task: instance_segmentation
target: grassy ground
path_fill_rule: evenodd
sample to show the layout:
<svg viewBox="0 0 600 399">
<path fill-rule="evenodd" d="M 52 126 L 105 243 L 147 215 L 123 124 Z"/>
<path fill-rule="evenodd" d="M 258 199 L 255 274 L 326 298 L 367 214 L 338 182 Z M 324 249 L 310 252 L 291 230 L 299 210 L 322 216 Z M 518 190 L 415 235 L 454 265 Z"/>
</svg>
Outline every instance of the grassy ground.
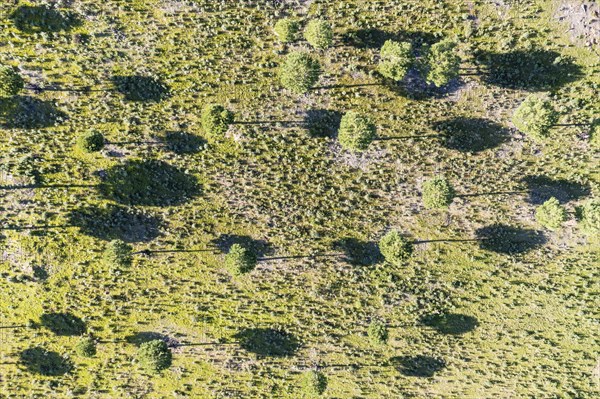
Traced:
<svg viewBox="0 0 600 399">
<path fill-rule="evenodd" d="M 558 232 L 544 232 L 545 240 L 530 239 L 539 228 L 533 216 L 534 206 L 550 194 L 558 196 L 572 215 L 577 205 L 599 193 L 598 158 L 586 140 L 587 126 L 557 126 L 547 144 L 536 145 L 510 126 L 510 114 L 529 92 L 551 92 L 564 124 L 588 123 L 600 114 L 600 63 L 597 53 L 574 43 L 552 18 L 554 2 L 546 1 L 451 1 L 423 0 L 277 2 L 269 1 L 77 1 L 70 6 L 82 22 L 50 32 L 22 32 L 9 17 L 15 6 L 4 1 L 0 6 L 0 61 L 20 66 L 29 84 L 54 90 L 24 91 L 16 109 L 0 103 L 0 158 L 2 165 L 0 231 L 0 396 L 11 398 L 245 398 L 298 397 L 299 373 L 319 364 L 329 381 L 326 398 L 593 398 L 599 394 L 599 248 L 597 238 L 583 236 L 573 220 Z M 446 91 L 427 92 L 414 80 L 404 87 L 385 87 L 372 73 L 378 46 L 388 37 L 411 39 L 417 46 L 447 36 L 459 38 L 464 75 Z M 335 23 L 336 45 L 319 56 L 326 70 L 316 90 L 301 98 L 282 91 L 275 76 L 283 53 L 304 43 L 284 47 L 275 41 L 270 27 L 283 15 L 325 16 Z M 348 110 L 367 112 L 377 121 L 379 138 L 362 157 L 345 154 L 330 135 L 311 135 L 305 121 L 322 114 L 332 118 Z M 159 159 L 154 181 L 177 181 L 182 191 L 158 184 L 155 192 L 128 200 L 102 189 L 100 176 L 136 159 Z M 414 258 L 402 268 L 385 265 L 371 252 L 374 244 L 389 228 L 397 228 L 422 241 Z M 136 342 L 156 333 L 175 344 L 173 366 L 159 375 L 148 375 L 136 365 Z M 97 357 L 88 360 L 74 354 L 78 336 L 57 334 L 40 322 L 56 312 L 78 316 L 100 343 Z M 206 102 L 221 102 L 237 114 L 230 140 L 218 143 L 204 141 L 198 114 Z M 449 177 L 460 195 L 447 211 L 426 211 L 420 201 L 420 182 L 440 172 Z M 263 259 L 251 275 L 233 280 L 223 268 L 222 251 L 235 241 L 254 244 Z M 153 76 L 169 90 L 161 101 L 130 101 L 115 89 L 115 76 Z M 75 368 L 63 375 L 46 377 L 26 369 L 22 352 L 39 346 L 69 357 Z M 512 226 L 528 238 L 518 255 L 472 241 L 494 225 Z M 127 271 L 109 268 L 99 260 L 107 239 L 124 238 L 141 252 Z M 102 131 L 112 144 L 101 154 L 86 155 L 73 146 L 79 133 L 92 128 Z M 378 317 L 391 326 L 388 345 L 374 347 L 366 338 L 367 325 Z M 15 165 L 25 155 L 40 173 L 34 188 Z M 475 144 L 459 137 L 449 141 L 438 135 L 450 129 L 481 137 Z M 280 340 L 284 351 L 276 357 L 267 341 Z M 199 192 L 183 184 L 190 175 L 199 180 Z"/>
</svg>

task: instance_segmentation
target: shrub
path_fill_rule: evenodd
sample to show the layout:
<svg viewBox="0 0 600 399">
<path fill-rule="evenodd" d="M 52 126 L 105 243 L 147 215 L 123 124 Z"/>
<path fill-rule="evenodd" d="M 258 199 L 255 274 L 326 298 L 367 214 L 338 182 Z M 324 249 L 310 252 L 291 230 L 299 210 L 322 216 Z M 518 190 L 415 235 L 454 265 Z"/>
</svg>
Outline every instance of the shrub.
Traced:
<svg viewBox="0 0 600 399">
<path fill-rule="evenodd" d="M 366 150 L 375 137 L 376 133 L 376 128 L 373 122 L 369 118 L 351 110 L 343 116 L 341 120 L 338 136 L 338 139 L 342 147 L 351 151 L 362 151 Z"/>
<path fill-rule="evenodd" d="M 516 110 L 513 115 L 512 120 L 517 129 L 526 134 L 536 141 L 541 141 L 548 136 L 550 128 L 558 121 L 558 115 L 547 98 L 531 95 L 526 98 Z"/>
<path fill-rule="evenodd" d="M 566 210 L 564 208 L 556 198 L 552 197 L 536 209 L 535 217 L 538 223 L 547 228 L 553 230 L 561 227 L 562 223 L 566 222 L 567 216 Z"/>
<path fill-rule="evenodd" d="M 92 337 L 82 337 L 78 343 L 75 349 L 77 354 L 80 356 L 90 358 L 96 355 L 97 351 L 96 347 L 96 343 Z"/>
<path fill-rule="evenodd" d="M 580 225 L 583 231 L 591 235 L 596 235 L 600 233 L 600 200 L 594 199 L 589 201 L 582 206 L 580 210 Z"/>
<path fill-rule="evenodd" d="M 234 275 L 240 275 L 248 273 L 256 267 L 257 262 L 257 258 L 255 253 L 248 249 L 243 247 L 239 244 L 233 244 L 225 258 L 225 267 Z"/>
<path fill-rule="evenodd" d="M 437 176 L 423 183 L 422 192 L 422 198 L 424 206 L 429 209 L 444 208 L 450 205 L 454 198 L 455 192 L 449 181 L 444 176 Z"/>
<path fill-rule="evenodd" d="M 315 84 L 318 81 L 321 70 L 319 62 L 309 54 L 304 52 L 293 52 L 288 54 L 280 70 L 280 76 L 281 84 L 286 88 L 297 94 L 303 94 L 310 90 Z"/>
<path fill-rule="evenodd" d="M 275 34 L 276 34 L 281 42 L 286 43 L 292 42 L 296 40 L 299 29 L 299 25 L 297 21 L 286 18 L 281 19 L 275 24 L 274 29 Z"/>
<path fill-rule="evenodd" d="M 305 398 L 315 398 L 321 396 L 325 391 L 327 387 L 327 380 L 326 376 L 322 373 L 318 371 L 309 371 L 304 373 L 301 377 L 301 381 L 302 393 Z"/>
<path fill-rule="evenodd" d="M 86 152 L 94 152 L 99 151 L 103 148 L 105 144 L 105 140 L 103 134 L 99 132 L 95 131 L 89 131 L 82 134 L 78 139 L 77 144 L 79 148 Z"/>
<path fill-rule="evenodd" d="M 380 240 L 379 245 L 380 251 L 385 259 L 390 263 L 398 265 L 410 258 L 414 250 L 413 243 L 404 237 L 397 231 L 394 230 L 389 232 Z"/>
<path fill-rule="evenodd" d="M 384 43 L 381 49 L 380 55 L 381 59 L 378 68 L 379 72 L 385 77 L 392 79 L 396 81 L 401 81 L 406 75 L 413 62 L 412 47 L 411 43 L 405 42 L 397 42 L 389 40 Z"/>
<path fill-rule="evenodd" d="M 11 97 L 19 93 L 23 89 L 24 85 L 24 80 L 19 74 L 15 67 L 0 65 L 0 98 L 6 98 Z"/>
<path fill-rule="evenodd" d="M 375 320 L 370 323 L 368 330 L 368 336 L 371 343 L 375 344 L 379 344 L 381 345 L 386 343 L 388 339 L 388 330 L 386 325 L 380 321 Z"/>
<path fill-rule="evenodd" d="M 172 362 L 172 354 L 166 343 L 162 340 L 158 339 L 145 342 L 140 345 L 138 352 L 138 357 L 140 365 L 145 369 L 152 372 L 158 372 L 171 366 Z"/>
<path fill-rule="evenodd" d="M 304 32 L 304 36 L 308 43 L 313 47 L 317 49 L 326 49 L 332 46 L 333 40 L 333 31 L 330 24 L 324 20 L 317 19 L 309 22 L 306 27 Z"/>
<path fill-rule="evenodd" d="M 205 132 L 210 136 L 217 138 L 223 136 L 227 131 L 230 125 L 234 120 L 234 116 L 232 112 L 224 108 L 223 106 L 215 104 L 208 104 L 203 108 L 201 118 L 202 126 Z"/>
<path fill-rule="evenodd" d="M 460 64 L 460 59 L 455 50 L 457 44 L 450 40 L 444 40 L 431 46 L 426 55 L 425 59 L 426 81 L 433 84 L 438 87 L 446 85 L 453 79 L 457 77 Z"/>
<path fill-rule="evenodd" d="M 596 121 L 596 122 L 592 124 L 592 126 L 590 134 L 590 138 L 589 138 L 591 146 L 595 148 L 600 148 L 600 121 Z"/>
<path fill-rule="evenodd" d="M 109 242 L 105 248 L 104 253 L 104 260 L 109 264 L 115 266 L 119 266 L 123 267 L 130 266 L 132 261 L 132 247 L 128 244 L 121 240 L 114 240 Z"/>
</svg>

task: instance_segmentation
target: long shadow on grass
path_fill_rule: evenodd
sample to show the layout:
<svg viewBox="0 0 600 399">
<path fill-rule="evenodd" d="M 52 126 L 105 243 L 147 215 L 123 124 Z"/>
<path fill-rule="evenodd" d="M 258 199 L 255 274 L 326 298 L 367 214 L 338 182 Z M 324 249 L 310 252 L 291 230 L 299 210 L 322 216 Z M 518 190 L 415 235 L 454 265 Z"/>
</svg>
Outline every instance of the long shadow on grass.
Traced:
<svg viewBox="0 0 600 399">
<path fill-rule="evenodd" d="M 18 29 L 25 33 L 48 32 L 56 32 L 64 30 L 69 30 L 74 27 L 81 25 L 82 21 L 74 13 L 64 10 L 58 10 L 45 5 L 36 6 L 32 5 L 21 5 L 12 12 L 9 17 Z"/>
<path fill-rule="evenodd" d="M 315 137 L 335 137 L 339 129 L 342 117 L 342 113 L 336 110 L 320 109 L 311 109 L 306 112 L 304 123 L 310 136 Z"/>
<path fill-rule="evenodd" d="M 151 215 L 135 209 L 113 205 L 101 207 L 88 207 L 73 211 L 67 216 L 71 224 L 80 228 L 81 233 L 94 237 L 106 240 L 120 239 L 129 242 L 143 242 L 150 241 L 159 236 L 161 227 L 163 223 L 158 217 Z"/>
<path fill-rule="evenodd" d="M 164 141 L 167 149 L 176 154 L 192 154 L 200 152 L 203 149 L 207 142 L 202 138 L 192 134 L 180 131 L 170 131 L 165 134 Z"/>
<path fill-rule="evenodd" d="M 480 242 L 480 248 L 494 252 L 505 254 L 519 254 L 528 252 L 545 244 L 547 239 L 543 232 L 534 230 L 521 228 L 500 224 L 488 226 L 476 230 L 476 235 Z"/>
<path fill-rule="evenodd" d="M 380 49 L 387 40 L 402 41 L 407 41 L 412 43 L 414 47 L 419 47 L 425 44 L 433 44 L 436 40 L 436 36 L 430 33 L 413 31 L 401 31 L 393 32 L 375 28 L 352 30 L 342 35 L 342 42 L 346 45 L 352 46 L 357 48 Z"/>
<path fill-rule="evenodd" d="M 377 243 L 369 241 L 365 241 L 351 237 L 345 237 L 333 243 L 334 249 L 343 251 L 347 261 L 352 264 L 362 266 L 368 266 L 376 264 L 384 260 L 380 252 Z"/>
<path fill-rule="evenodd" d="M 69 313 L 45 313 L 40 318 L 40 324 L 59 336 L 72 336 L 83 335 L 86 331 L 86 326 L 84 321 L 80 318 Z"/>
<path fill-rule="evenodd" d="M 447 314 L 425 315 L 420 320 L 423 325 L 430 327 L 443 334 L 452 335 L 461 335 L 474 330 L 479 324 L 478 320 L 474 317 L 462 314 L 447 313 Z"/>
<path fill-rule="evenodd" d="M 169 95 L 169 89 L 167 85 L 158 79 L 150 76 L 134 75 L 120 75 L 112 77 L 112 81 L 117 91 L 124 95 L 125 99 L 129 101 L 146 102 L 158 102 L 165 98 Z"/>
<path fill-rule="evenodd" d="M 227 253 L 234 244 L 238 244 L 252 251 L 260 258 L 269 255 L 273 254 L 273 249 L 270 243 L 265 240 L 259 239 L 255 239 L 249 236 L 241 235 L 221 234 L 219 237 L 211 241 L 211 244 L 217 247 L 222 253 Z"/>
<path fill-rule="evenodd" d="M 26 367 L 28 371 L 45 376 L 60 376 L 70 372 L 72 368 L 72 364 L 58 353 L 53 351 L 49 351 L 40 347 L 33 347 L 20 352 L 20 362 Z"/>
<path fill-rule="evenodd" d="M 125 337 L 125 341 L 131 344 L 138 346 L 146 342 L 157 340 L 163 341 L 170 347 L 177 347 L 181 344 L 176 340 L 164 334 L 153 332 L 144 331 L 142 332 L 138 332 L 131 335 Z"/>
<path fill-rule="evenodd" d="M 392 365 L 396 367 L 399 372 L 406 376 L 417 377 L 426 377 L 424 378 L 433 377 L 438 372 L 442 370 L 446 367 L 446 363 L 443 359 L 430 356 L 419 355 L 415 356 L 400 356 L 391 358 L 389 361 Z"/>
<path fill-rule="evenodd" d="M 529 202 L 537 205 L 543 203 L 552 197 L 558 199 L 561 203 L 565 203 L 591 195 L 591 188 L 587 185 L 563 179 L 554 179 L 550 177 L 542 175 L 531 175 L 523 178 L 522 181 L 529 188 Z"/>
<path fill-rule="evenodd" d="M 26 96 L 16 96 L 8 99 L 0 99 L 0 127 L 7 128 L 34 129 L 40 129 L 54 126 L 62 122 L 67 119 L 67 115 L 58 109 L 53 102 L 40 100 L 34 97 Z"/>
<path fill-rule="evenodd" d="M 486 119 L 461 117 L 433 123 L 433 129 L 441 133 L 441 142 L 447 148 L 465 152 L 479 152 L 497 147 L 508 140 L 510 136 L 510 131 L 506 128 L 499 124 Z"/>
<path fill-rule="evenodd" d="M 301 345 L 295 336 L 285 331 L 271 328 L 252 328 L 245 329 L 236 334 L 234 338 L 239 341 L 240 346 L 244 349 L 260 356 L 271 357 L 288 357 L 294 355 Z"/>
<path fill-rule="evenodd" d="M 535 91 L 556 89 L 579 79 L 583 76 L 581 67 L 575 64 L 571 60 L 562 58 L 559 52 L 543 50 L 525 51 L 520 50 L 504 53 L 481 52 L 476 56 L 477 62 L 485 66 L 487 70 L 483 78 L 487 83 L 507 88 Z"/>
<path fill-rule="evenodd" d="M 108 170 L 105 178 L 99 187 L 101 193 L 107 198 L 123 204 L 131 205 L 166 206 L 180 205 L 200 194 L 200 185 L 195 177 L 184 172 L 179 169 L 164 162 L 155 160 L 129 160 Z"/>
</svg>

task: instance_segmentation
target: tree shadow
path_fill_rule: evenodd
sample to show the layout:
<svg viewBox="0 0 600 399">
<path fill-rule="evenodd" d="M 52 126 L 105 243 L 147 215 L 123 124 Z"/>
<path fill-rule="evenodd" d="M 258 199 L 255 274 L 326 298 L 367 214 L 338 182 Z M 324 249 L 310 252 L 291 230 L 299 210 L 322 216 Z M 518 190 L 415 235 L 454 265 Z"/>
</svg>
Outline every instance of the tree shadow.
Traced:
<svg viewBox="0 0 600 399">
<path fill-rule="evenodd" d="M 35 5 L 21 5 L 12 12 L 9 17 L 17 28 L 21 31 L 26 33 L 66 31 L 82 24 L 81 20 L 75 13 L 63 10 L 58 10 L 45 5 L 33 6 Z"/>
<path fill-rule="evenodd" d="M 474 317 L 462 314 L 447 313 L 449 314 L 445 314 L 427 315 L 422 317 L 420 321 L 424 325 L 433 328 L 440 333 L 450 335 L 461 335 L 474 330 L 479 324 L 478 320 Z"/>
<path fill-rule="evenodd" d="M 343 251 L 347 261 L 352 264 L 362 266 L 369 266 L 374 265 L 383 261 L 383 257 L 380 252 L 378 245 L 374 242 L 361 240 L 351 237 L 345 237 L 333 243 L 334 249 Z"/>
<path fill-rule="evenodd" d="M 180 346 L 180 342 L 164 334 L 153 332 L 143 331 L 145 332 L 138 332 L 128 336 L 125 339 L 126 342 L 138 346 L 146 342 L 157 340 L 163 341 L 170 347 L 176 347 Z"/>
<path fill-rule="evenodd" d="M 106 240 L 120 239 L 129 243 L 150 241 L 159 236 L 162 222 L 158 217 L 148 214 L 142 211 L 120 206 L 112 205 L 102 207 L 94 206 L 80 209 L 71 212 L 68 217 L 69 222 L 80 229 L 81 233 L 94 237 Z"/>
<path fill-rule="evenodd" d="M 591 195 L 591 188 L 587 185 L 563 179 L 554 179 L 547 176 L 539 175 L 537 176 L 526 176 L 520 181 L 526 184 L 529 190 L 529 203 L 537 205 L 541 204 L 553 197 L 557 199 L 562 204 Z"/>
<path fill-rule="evenodd" d="M 465 152 L 479 152 L 497 147 L 508 140 L 510 136 L 510 131 L 502 125 L 486 119 L 476 118 L 459 117 L 452 119 L 433 123 L 433 129 L 442 134 L 442 145 L 447 148 Z"/>
<path fill-rule="evenodd" d="M 112 78 L 113 83 L 117 91 L 124 95 L 125 99 L 129 101 L 148 102 L 157 102 L 168 96 L 169 92 L 168 86 L 156 78 L 148 76 L 136 75 L 119 75 Z"/>
<path fill-rule="evenodd" d="M 69 313 L 46 313 L 40 316 L 40 324 L 59 336 L 76 336 L 83 335 L 86 331 L 86 326 L 84 321 L 80 318 Z"/>
<path fill-rule="evenodd" d="M 315 137 L 335 137 L 339 129 L 342 117 L 342 113 L 336 110 L 318 109 L 312 109 L 307 111 L 304 119 L 304 123 L 310 136 Z"/>
<path fill-rule="evenodd" d="M 184 132 L 176 131 L 170 131 L 165 134 L 164 142 L 165 142 L 167 148 L 174 153 L 182 155 L 183 154 L 192 154 L 200 152 L 204 147 L 207 142 L 202 138 L 198 136 Z"/>
<path fill-rule="evenodd" d="M 422 73 L 417 68 L 411 68 L 401 82 L 396 81 L 385 77 L 378 73 L 374 74 L 379 80 L 381 85 L 385 87 L 396 95 L 416 100 L 440 99 L 448 96 L 458 91 L 463 85 L 462 79 L 458 78 L 454 79 L 444 86 L 439 87 L 432 84 L 428 83 Z"/>
<path fill-rule="evenodd" d="M 433 377 L 438 372 L 442 370 L 446 367 L 446 363 L 443 359 L 435 357 L 422 355 L 415 356 L 399 356 L 389 359 L 390 363 L 395 366 L 397 370 L 406 376 L 415 377 Z"/>
<path fill-rule="evenodd" d="M 261 356 L 272 357 L 286 357 L 294 355 L 301 345 L 295 336 L 282 330 L 270 328 L 252 328 L 245 329 L 237 333 L 234 338 L 238 340 L 241 347 L 246 350 Z"/>
<path fill-rule="evenodd" d="M 107 198 L 123 204 L 132 205 L 161 206 L 170 206 L 183 204 L 199 194 L 201 189 L 196 178 L 165 162 L 156 160 L 129 160 L 121 164 L 113 167 L 107 171 L 105 179 L 99 186 L 100 193 Z"/>
<path fill-rule="evenodd" d="M 273 254 L 273 249 L 270 243 L 265 240 L 259 239 L 255 239 L 249 236 L 224 234 L 211 241 L 211 244 L 216 246 L 222 253 L 228 253 L 230 249 L 234 244 L 238 244 L 250 250 L 259 258 Z"/>
<path fill-rule="evenodd" d="M 481 52 L 476 56 L 478 63 L 484 65 L 487 70 L 483 80 L 487 83 L 506 88 L 536 91 L 555 89 L 578 80 L 583 76 L 582 68 L 568 59 L 562 58 L 560 53 L 555 51 L 541 50 L 526 51 L 521 50 L 505 53 Z"/>
<path fill-rule="evenodd" d="M 414 47 L 420 47 L 425 44 L 433 44 L 436 40 L 436 35 L 426 32 L 406 31 L 392 32 L 374 28 L 351 30 L 342 35 L 342 42 L 347 45 L 361 49 L 380 49 L 387 40 L 402 41 L 407 41 L 412 43 Z"/>
<path fill-rule="evenodd" d="M 16 96 L 8 99 L 0 99 L 0 116 L 2 119 L 0 122 L 0 127 L 7 128 L 36 129 L 51 127 L 67 119 L 67 115 L 63 112 L 57 109 L 56 105 L 51 101 L 45 101 L 29 96 Z"/>
<path fill-rule="evenodd" d="M 58 353 L 53 351 L 49 351 L 40 347 L 33 347 L 20 352 L 20 362 L 31 372 L 46 376 L 61 376 L 71 371 L 73 366 L 68 360 L 64 358 Z"/>
<path fill-rule="evenodd" d="M 43 267 L 41 266 L 33 266 L 32 268 L 34 280 L 35 279 L 39 281 L 44 281 L 48 279 L 49 275 L 48 271 Z"/>
<path fill-rule="evenodd" d="M 529 229 L 525 229 L 501 224 L 494 224 L 496 225 L 487 226 L 476 230 L 476 235 L 480 242 L 480 248 L 482 249 L 504 254 L 521 254 L 544 245 L 547 241 L 547 239 L 543 232 Z"/>
</svg>

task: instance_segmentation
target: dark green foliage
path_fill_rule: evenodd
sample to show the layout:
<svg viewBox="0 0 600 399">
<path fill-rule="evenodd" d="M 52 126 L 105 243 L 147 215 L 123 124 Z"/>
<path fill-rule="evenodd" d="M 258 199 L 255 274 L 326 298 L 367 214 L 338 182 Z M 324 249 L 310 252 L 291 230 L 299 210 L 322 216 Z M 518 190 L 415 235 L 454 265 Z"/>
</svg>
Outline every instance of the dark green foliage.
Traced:
<svg viewBox="0 0 600 399">
<path fill-rule="evenodd" d="M 157 372 L 169 368 L 172 363 L 172 354 L 166 343 L 162 340 L 152 340 L 141 344 L 138 350 L 138 359 L 141 367 L 151 372 Z"/>
<path fill-rule="evenodd" d="M 106 178 L 100 187 L 101 193 L 107 197 L 118 202 L 130 205 L 169 206 L 182 204 L 199 193 L 199 186 L 196 178 L 164 162 L 156 160 L 129 160 L 124 163 L 116 166 L 108 170 Z"/>
<path fill-rule="evenodd" d="M 307 399 L 311 398 L 315 398 L 321 396 L 325 391 L 327 387 L 327 380 L 326 376 L 322 373 L 318 371 L 308 371 L 302 374 L 300 384 L 301 382 L 301 390 L 303 397 Z"/>
<path fill-rule="evenodd" d="M 370 324 L 368 328 L 368 336 L 371 343 L 381 345 L 387 343 L 388 337 L 389 335 L 387 326 L 382 322 L 378 320 L 373 320 Z"/>
<path fill-rule="evenodd" d="M 45 376 L 60 376 L 65 374 L 72 370 L 73 367 L 71 362 L 56 352 L 50 351 L 40 347 L 35 347 L 24 350 L 20 355 L 20 361 L 30 372 L 39 374 Z"/>
<path fill-rule="evenodd" d="M 46 313 L 41 315 L 40 320 L 40 324 L 59 336 L 72 336 L 83 335 L 86 331 L 86 326 L 84 321 L 80 318 L 69 313 Z"/>
<path fill-rule="evenodd" d="M 97 352 L 96 344 L 95 340 L 91 337 L 82 337 L 75 347 L 76 353 L 80 356 L 88 358 L 94 357 Z"/>
<path fill-rule="evenodd" d="M 234 116 L 232 112 L 217 104 L 208 104 L 203 107 L 201 118 L 202 126 L 206 134 L 212 138 L 221 138 L 227 131 L 230 124 L 234 122 Z"/>
<path fill-rule="evenodd" d="M 343 116 L 341 120 L 340 127 L 338 135 L 338 139 L 342 148 L 355 152 L 365 151 L 374 139 L 376 135 L 376 126 L 371 120 L 371 119 L 356 112 L 350 111 Z"/>
<path fill-rule="evenodd" d="M 302 94 L 308 92 L 318 81 L 321 70 L 320 64 L 316 59 L 306 52 L 291 52 L 287 56 L 282 65 L 280 71 L 280 79 L 282 86 L 297 94 Z"/>
<path fill-rule="evenodd" d="M 19 74 L 16 68 L 10 66 L 0 65 L 0 98 L 6 98 L 14 96 L 22 90 L 24 86 L 24 80 Z"/>
<path fill-rule="evenodd" d="M 236 243 L 231 246 L 225 258 L 225 266 L 230 273 L 237 276 L 251 272 L 256 267 L 257 261 L 256 253 Z"/>
<path fill-rule="evenodd" d="M 103 257 L 104 261 L 108 264 L 113 266 L 126 267 L 131 265 L 132 259 L 132 247 L 128 244 L 121 240 L 111 240 L 106 246 L 104 250 Z"/>
<path fill-rule="evenodd" d="M 94 131 L 89 131 L 82 134 L 78 139 L 77 144 L 79 148 L 86 152 L 95 152 L 99 151 L 104 147 L 105 143 L 104 135 L 100 132 Z"/>
<path fill-rule="evenodd" d="M 548 135 L 551 127 L 557 123 L 558 119 L 558 115 L 550 102 L 547 98 L 534 95 L 530 95 L 520 105 L 513 114 L 512 121 L 516 128 L 529 136 L 536 141 L 543 141 Z"/>
<path fill-rule="evenodd" d="M 583 231 L 591 235 L 596 235 L 600 234 L 600 200 L 596 199 L 592 199 L 587 202 L 581 207 L 580 212 L 580 225 Z"/>
<path fill-rule="evenodd" d="M 403 80 L 413 63 L 412 45 L 408 42 L 396 42 L 388 39 L 383 45 L 380 52 L 380 60 L 378 68 L 379 72 L 385 77 L 398 81 Z"/>
<path fill-rule="evenodd" d="M 563 223 L 567 220 L 567 214 L 565 209 L 560 203 L 558 199 L 552 197 L 541 205 L 536 209 L 535 217 L 538 223 L 547 228 L 551 230 L 557 229 L 561 227 Z"/>
<path fill-rule="evenodd" d="M 283 357 L 292 356 L 299 349 L 300 345 L 295 336 L 279 328 L 252 328 L 250 329 L 245 329 L 236 334 L 234 338 L 238 340 L 241 347 L 248 351 L 261 356 L 278 357 Z"/>
<path fill-rule="evenodd" d="M 422 190 L 422 197 L 423 203 L 426 208 L 432 209 L 445 208 L 449 206 L 455 197 L 455 192 L 449 181 L 444 176 L 435 176 L 435 177 L 423 183 Z"/>
<path fill-rule="evenodd" d="M 69 29 L 82 23 L 75 14 L 65 10 L 60 10 L 44 5 L 37 6 L 33 5 L 21 5 L 11 13 L 10 18 L 18 29 L 24 32 L 30 33 L 43 32 L 56 32 Z"/>
<path fill-rule="evenodd" d="M 287 18 L 278 20 L 274 27 L 274 31 L 281 42 L 286 43 L 294 42 L 297 38 L 299 29 L 299 24 L 297 21 Z"/>
<path fill-rule="evenodd" d="M 307 25 L 304 32 L 304 36 L 308 43 L 314 48 L 323 50 L 328 48 L 332 46 L 333 42 L 333 31 L 328 21 L 318 19 L 316 20 L 311 20 Z"/>
<path fill-rule="evenodd" d="M 413 243 L 403 236 L 396 229 L 389 232 L 380 240 L 379 245 L 380 251 L 387 262 L 397 265 L 401 264 L 410 258 L 414 250 Z"/>
<path fill-rule="evenodd" d="M 128 75 L 126 76 L 117 76 L 113 77 L 113 81 L 116 87 L 117 91 L 124 95 L 126 100 L 130 101 L 149 102 L 158 102 L 167 96 L 169 91 L 168 87 L 158 79 L 150 76 L 134 75 Z"/>
<path fill-rule="evenodd" d="M 426 81 L 433 84 L 438 87 L 444 86 L 457 77 L 460 65 L 460 58 L 456 53 L 456 43 L 448 39 L 437 43 L 431 46 L 426 55 L 425 60 Z"/>
</svg>

